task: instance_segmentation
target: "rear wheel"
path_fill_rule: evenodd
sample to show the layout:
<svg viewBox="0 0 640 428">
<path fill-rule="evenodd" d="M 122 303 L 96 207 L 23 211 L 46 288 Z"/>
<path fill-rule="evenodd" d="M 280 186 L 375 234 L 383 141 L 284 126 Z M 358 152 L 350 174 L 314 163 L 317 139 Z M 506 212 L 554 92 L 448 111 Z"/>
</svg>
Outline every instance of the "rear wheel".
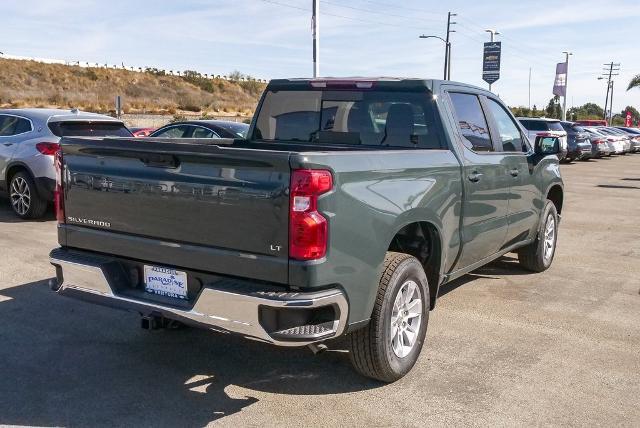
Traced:
<svg viewBox="0 0 640 428">
<path fill-rule="evenodd" d="M 9 186 L 9 197 L 11 206 L 15 214 L 19 217 L 25 219 L 30 219 L 42 217 L 47 209 L 47 202 L 41 198 L 37 191 L 34 180 L 27 172 L 19 171 L 11 178 Z"/>
<path fill-rule="evenodd" d="M 547 200 L 543 214 L 537 237 L 534 242 L 518 250 L 518 255 L 519 263 L 525 268 L 534 272 L 542 272 L 546 270 L 551 266 L 555 253 L 557 241 L 558 223 L 558 214 L 555 206 L 551 201 Z"/>
<path fill-rule="evenodd" d="M 349 339 L 351 361 L 357 371 L 365 376 L 385 382 L 392 382 L 401 378 L 411 370 L 420 355 L 427 329 L 429 310 L 429 292 L 427 279 L 422 265 L 415 257 L 402 253 L 388 252 L 385 258 L 384 267 L 379 283 L 378 293 L 369 325 L 362 329 L 351 333 Z"/>
</svg>

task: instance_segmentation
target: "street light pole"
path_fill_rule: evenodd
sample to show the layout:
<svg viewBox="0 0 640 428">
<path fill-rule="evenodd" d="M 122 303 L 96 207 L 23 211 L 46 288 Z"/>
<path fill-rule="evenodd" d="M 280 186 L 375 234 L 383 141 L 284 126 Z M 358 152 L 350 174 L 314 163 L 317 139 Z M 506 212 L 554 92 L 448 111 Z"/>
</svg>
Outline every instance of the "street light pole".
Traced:
<svg viewBox="0 0 640 428">
<path fill-rule="evenodd" d="M 495 36 L 500 34 L 500 32 L 494 29 L 487 29 L 484 31 L 490 33 L 490 40 L 493 44 L 495 37 Z M 490 82 L 489 85 L 489 91 L 491 91 L 492 84 Z"/>
<path fill-rule="evenodd" d="M 444 42 L 445 44 L 445 50 L 444 71 L 444 75 L 443 80 L 447 80 L 449 67 L 449 61 L 450 59 L 448 55 L 450 51 L 450 43 L 441 37 L 433 35 L 422 35 L 418 37 L 421 39 L 426 39 L 433 38 L 438 39 Z"/>
<path fill-rule="evenodd" d="M 312 0 L 312 26 L 313 48 L 313 77 L 316 78 L 319 76 L 319 6 L 320 0 Z"/>
<path fill-rule="evenodd" d="M 563 99 L 562 120 L 566 122 L 566 102 L 567 98 L 568 82 L 569 59 L 569 55 L 574 55 L 570 52 L 564 50 L 566 67 L 565 82 L 565 91 Z"/>
</svg>

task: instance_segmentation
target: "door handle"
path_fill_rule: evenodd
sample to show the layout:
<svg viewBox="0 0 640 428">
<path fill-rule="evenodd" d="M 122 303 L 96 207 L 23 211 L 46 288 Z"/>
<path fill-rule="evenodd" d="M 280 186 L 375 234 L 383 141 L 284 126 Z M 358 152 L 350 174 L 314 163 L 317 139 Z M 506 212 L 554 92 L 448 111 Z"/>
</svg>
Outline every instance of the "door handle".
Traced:
<svg viewBox="0 0 640 428">
<path fill-rule="evenodd" d="M 514 177 L 517 177 L 519 174 L 519 170 L 517 169 L 513 169 L 509 171 L 510 175 Z"/>
<path fill-rule="evenodd" d="M 7 147 L 14 145 L 13 144 L 15 143 L 9 142 L 3 143 L 3 145 Z"/>
<path fill-rule="evenodd" d="M 478 182 L 483 175 L 483 174 L 476 171 L 474 171 L 468 175 L 468 180 L 472 182 Z"/>
</svg>

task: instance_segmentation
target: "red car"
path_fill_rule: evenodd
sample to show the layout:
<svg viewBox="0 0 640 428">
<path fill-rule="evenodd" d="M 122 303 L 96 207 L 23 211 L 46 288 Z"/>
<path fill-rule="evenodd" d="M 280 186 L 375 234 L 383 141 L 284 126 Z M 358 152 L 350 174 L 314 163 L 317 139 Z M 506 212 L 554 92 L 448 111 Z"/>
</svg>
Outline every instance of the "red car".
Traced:
<svg viewBox="0 0 640 428">
<path fill-rule="evenodd" d="M 130 128 L 131 133 L 136 137 L 147 137 L 156 129 L 154 128 L 148 128 L 139 127 L 135 128 Z"/>
<path fill-rule="evenodd" d="M 590 119 L 588 120 L 579 120 L 574 122 L 578 124 L 586 126 L 608 126 L 607 121 L 605 120 L 598 120 Z"/>
</svg>

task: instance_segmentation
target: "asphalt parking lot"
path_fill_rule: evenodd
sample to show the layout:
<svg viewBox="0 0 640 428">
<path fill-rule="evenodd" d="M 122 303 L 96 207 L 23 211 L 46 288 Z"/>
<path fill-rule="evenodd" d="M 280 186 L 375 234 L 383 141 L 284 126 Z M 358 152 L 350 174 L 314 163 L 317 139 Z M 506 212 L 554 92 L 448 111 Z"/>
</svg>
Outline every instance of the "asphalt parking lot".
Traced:
<svg viewBox="0 0 640 428">
<path fill-rule="evenodd" d="M 214 423 L 233 426 L 256 425 L 358 425 L 575 425 L 640 426 L 640 154 L 562 166 L 566 191 L 557 255 L 551 270 L 542 274 L 528 274 L 517 267 L 509 256 L 445 287 L 435 311 L 431 314 L 426 346 L 416 367 L 405 379 L 387 386 L 357 376 L 337 342 L 330 351 L 315 357 L 307 349 L 287 350 L 196 329 L 151 332 L 140 330 L 138 316 L 65 299 L 50 292 L 47 283 L 53 272 L 46 255 L 57 243 L 52 213 L 46 221 L 22 222 L 13 217 L 4 198 L 0 202 L 0 425 L 75 426 L 200 426 Z"/>
</svg>

